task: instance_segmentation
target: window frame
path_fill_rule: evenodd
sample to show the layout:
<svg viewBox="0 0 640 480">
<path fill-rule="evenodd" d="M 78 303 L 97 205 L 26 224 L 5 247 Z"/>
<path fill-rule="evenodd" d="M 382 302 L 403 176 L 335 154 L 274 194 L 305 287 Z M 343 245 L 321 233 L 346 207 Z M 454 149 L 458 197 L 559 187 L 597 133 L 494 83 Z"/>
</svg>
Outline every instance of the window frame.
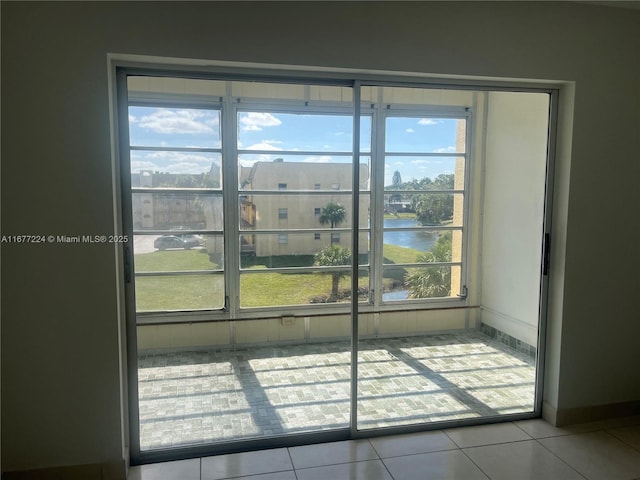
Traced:
<svg viewBox="0 0 640 480">
<path fill-rule="evenodd" d="M 242 192 L 237 184 L 238 170 L 237 158 L 244 153 L 263 153 L 255 150 L 244 150 L 237 148 L 237 120 L 239 111 L 256 111 L 272 113 L 307 113 L 353 115 L 353 105 L 330 101 L 311 105 L 297 100 L 273 100 L 242 98 L 227 96 L 214 99 L 175 94 L 130 94 L 128 105 L 187 107 L 211 109 L 214 104 L 220 109 L 222 170 L 224 205 L 234 205 Z M 210 310 L 148 311 L 137 312 L 138 324 L 151 323 L 230 320 L 279 317 L 285 314 L 309 316 L 350 312 L 350 304 L 319 304 L 258 307 L 240 307 L 240 238 L 244 232 L 238 226 L 239 212 L 228 215 L 229 209 L 225 208 L 224 234 L 225 242 L 224 250 L 225 304 L 222 309 Z M 465 187 L 463 225 L 463 243 L 461 269 L 461 292 L 465 292 L 468 281 L 467 265 L 469 198 L 468 191 L 471 174 L 470 150 L 472 127 L 472 111 L 470 107 L 448 106 L 403 105 L 395 108 L 379 102 L 374 104 L 362 102 L 360 116 L 371 116 L 371 138 L 369 151 L 360 151 L 360 157 L 369 158 L 369 189 L 359 191 L 370 196 L 370 216 L 382 220 L 383 216 L 379 205 L 383 205 L 384 189 L 384 172 L 375 172 L 385 163 L 375 159 L 381 150 L 377 142 L 384 142 L 379 123 L 386 117 L 380 113 L 392 110 L 395 115 L 403 112 L 419 117 L 466 118 L 467 124 L 465 144 Z M 370 234 L 369 264 L 359 265 L 358 270 L 368 272 L 370 293 L 368 302 L 359 302 L 359 311 L 363 313 L 388 311 L 437 309 L 470 306 L 466 296 L 386 301 L 382 300 L 382 246 L 380 229 L 370 224 L 369 228 L 357 228 L 358 235 Z M 347 189 L 332 184 L 325 190 L 317 190 L 314 183 L 312 193 L 346 194 L 351 197 L 351 186 Z M 276 195 L 296 195 L 302 192 L 278 188 L 269 193 Z M 267 151 L 274 155 L 286 155 L 287 151 Z M 429 85 L 413 85 L 417 88 L 436 88 Z M 335 229 L 351 234 L 351 228 Z M 180 72 L 171 72 L 169 76 L 181 77 Z M 301 83 L 315 84 L 313 78 Z M 130 76 L 146 76 L 143 71 Z M 224 79 L 230 83 L 235 81 L 232 77 Z M 379 88 L 383 84 L 371 84 Z M 229 242 L 234 237 L 237 241 Z"/>
</svg>

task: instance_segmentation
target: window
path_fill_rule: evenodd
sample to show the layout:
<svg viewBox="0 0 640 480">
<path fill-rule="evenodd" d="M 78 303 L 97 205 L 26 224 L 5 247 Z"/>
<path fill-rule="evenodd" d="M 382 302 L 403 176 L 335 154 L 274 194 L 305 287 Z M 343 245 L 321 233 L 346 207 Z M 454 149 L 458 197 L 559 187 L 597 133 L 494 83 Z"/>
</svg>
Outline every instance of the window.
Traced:
<svg viewBox="0 0 640 480">
<path fill-rule="evenodd" d="M 395 307 L 400 301 L 422 309 L 437 300 L 464 301 L 465 271 L 465 239 L 468 109 L 459 105 L 432 107 L 432 103 L 397 87 L 362 87 L 363 105 L 360 118 L 359 191 L 359 225 L 353 226 L 353 109 L 349 87 L 282 85 L 277 90 L 259 82 L 217 81 L 205 82 L 211 93 L 207 99 L 160 92 L 162 88 L 145 91 L 149 78 L 131 77 L 132 92 L 129 106 L 132 201 L 136 241 L 135 261 L 136 295 L 139 312 L 218 311 L 224 318 L 239 318 L 256 308 L 302 307 L 315 311 L 327 307 L 316 301 L 322 291 L 294 295 L 255 295 L 253 290 L 287 273 L 287 280 L 314 272 L 347 272 L 351 267 L 349 258 L 354 233 L 358 236 L 359 272 L 365 294 L 359 297 L 364 308 Z M 341 264 L 316 254 L 329 247 L 340 249 Z M 171 255 L 151 257 L 146 254 L 163 250 Z M 176 295 L 177 286 L 189 290 L 187 295 Z M 222 125 L 228 125 L 230 134 L 222 139 Z M 347 291 L 349 275 L 339 274 Z M 379 101 L 400 94 L 396 103 Z M 137 78 L 143 94 L 136 98 Z M 228 309 L 227 298 L 238 298 Z"/>
</svg>

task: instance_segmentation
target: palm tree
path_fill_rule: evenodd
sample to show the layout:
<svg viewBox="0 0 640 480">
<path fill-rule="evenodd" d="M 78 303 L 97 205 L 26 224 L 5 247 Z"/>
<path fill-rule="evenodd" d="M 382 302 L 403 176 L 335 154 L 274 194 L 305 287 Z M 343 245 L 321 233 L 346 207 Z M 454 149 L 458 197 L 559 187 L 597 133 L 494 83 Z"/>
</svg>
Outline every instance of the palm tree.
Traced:
<svg viewBox="0 0 640 480">
<path fill-rule="evenodd" d="M 345 207 L 341 205 L 336 203 L 330 202 L 323 208 L 320 215 L 319 220 L 322 225 L 330 224 L 330 228 L 333 228 L 339 224 L 345 219 L 346 215 L 346 211 Z"/>
<path fill-rule="evenodd" d="M 414 298 L 444 297 L 450 295 L 451 291 L 451 266 L 435 266 L 417 269 L 405 277 L 405 284 L 409 291 L 409 297 Z M 427 252 L 419 256 L 416 260 L 420 263 L 450 262 L 452 257 L 452 237 L 451 232 L 447 232 L 439 238 L 436 244 Z"/>
<path fill-rule="evenodd" d="M 319 266 L 342 266 L 351 264 L 351 253 L 349 249 L 334 245 L 329 245 L 314 255 L 314 265 Z M 332 271 L 327 273 L 332 276 L 332 284 L 331 293 L 328 301 L 333 302 L 337 301 L 339 285 L 339 282 L 342 277 L 346 276 L 348 272 L 344 271 Z"/>
</svg>

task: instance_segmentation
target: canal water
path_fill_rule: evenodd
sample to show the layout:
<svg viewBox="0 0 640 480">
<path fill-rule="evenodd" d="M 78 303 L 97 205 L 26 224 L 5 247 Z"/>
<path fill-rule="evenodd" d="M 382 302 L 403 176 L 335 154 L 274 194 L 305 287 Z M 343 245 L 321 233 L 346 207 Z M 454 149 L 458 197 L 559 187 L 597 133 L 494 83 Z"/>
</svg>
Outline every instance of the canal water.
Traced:
<svg viewBox="0 0 640 480">
<path fill-rule="evenodd" d="M 438 232 L 410 231 L 385 231 L 383 234 L 383 240 L 384 244 L 389 244 L 407 248 L 412 248 L 424 252 L 428 251 L 437 242 L 438 236 Z M 416 219 L 396 218 L 384 218 L 384 228 L 409 228 L 418 226 Z M 383 293 L 382 298 L 384 301 L 403 300 L 408 298 L 408 290 L 395 290 Z"/>
<path fill-rule="evenodd" d="M 438 236 L 438 232 L 412 231 L 385 231 L 383 235 L 383 240 L 384 244 L 389 244 L 407 248 L 415 249 L 424 252 L 428 251 L 437 242 Z M 384 218 L 384 228 L 408 228 L 418 226 L 416 219 L 396 218 Z"/>
</svg>

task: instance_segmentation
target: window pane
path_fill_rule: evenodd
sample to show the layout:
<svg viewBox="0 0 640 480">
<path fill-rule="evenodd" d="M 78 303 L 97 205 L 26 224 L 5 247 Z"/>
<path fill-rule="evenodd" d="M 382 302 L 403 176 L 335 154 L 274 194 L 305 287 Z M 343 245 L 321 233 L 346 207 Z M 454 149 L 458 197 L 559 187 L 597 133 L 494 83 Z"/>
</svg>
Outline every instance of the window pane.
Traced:
<svg viewBox="0 0 640 480">
<path fill-rule="evenodd" d="M 224 307 L 224 283 L 222 274 L 212 274 L 208 275 L 187 275 L 153 276 L 136 277 L 136 306 L 138 312 L 155 311 L 213 309 L 218 309 Z"/>
<path fill-rule="evenodd" d="M 129 106 L 129 124 L 130 144 L 134 146 L 171 147 L 220 148 L 220 111 L 212 110 L 185 108 L 149 107 Z"/>
<path fill-rule="evenodd" d="M 278 153 L 272 154 L 242 154 L 238 155 L 239 163 L 239 189 L 244 191 L 253 190 L 327 190 L 350 191 L 352 187 L 352 156 L 321 156 L 289 155 Z M 360 190 L 369 190 L 369 157 L 361 157 L 360 178 Z"/>
<path fill-rule="evenodd" d="M 319 114 L 307 114 L 251 111 L 238 113 L 238 149 L 244 149 L 325 152 L 351 152 L 353 145 L 353 120 L 351 115 Z M 361 118 L 361 150 L 370 152 L 371 116 Z"/>
<path fill-rule="evenodd" d="M 241 236 L 242 254 L 242 268 L 253 267 L 262 268 L 297 267 L 309 267 L 314 265 L 314 255 L 328 247 L 335 246 L 347 251 L 350 259 L 351 241 L 351 235 L 349 231 L 339 232 L 333 232 L 329 229 L 310 233 L 275 233 L 271 234 L 243 232 Z M 359 247 L 361 255 L 366 255 L 368 251 L 368 233 L 361 233 Z M 350 265 L 350 260 L 346 259 L 344 265 Z M 337 240 L 332 243 L 332 238 Z"/>
<path fill-rule="evenodd" d="M 188 193 L 181 193 L 155 192 L 153 193 L 133 193 L 132 201 L 133 226 L 135 231 L 152 230 L 222 230 L 223 212 L 223 202 L 221 194 L 196 195 Z"/>
<path fill-rule="evenodd" d="M 413 268 L 405 268 L 385 266 L 384 270 L 385 288 L 383 295 L 383 301 L 393 301 L 411 299 L 441 298 L 457 296 L 460 292 L 460 266 L 440 266 Z"/>
<path fill-rule="evenodd" d="M 209 235 L 177 234 L 175 235 L 134 235 L 134 259 L 136 272 L 186 271 L 195 270 L 209 270 L 222 268 L 223 246 L 222 235 Z"/>
<path fill-rule="evenodd" d="M 292 273 L 261 273 L 241 274 L 240 281 L 240 304 L 242 308 L 320 304 L 335 303 L 348 303 L 351 298 L 351 277 L 348 271 L 336 271 L 334 272 Z M 369 283 L 367 274 L 362 272 L 359 282 L 360 301 L 368 301 Z"/>
<path fill-rule="evenodd" d="M 430 263 L 460 261 L 453 259 L 453 251 L 456 250 L 456 257 L 460 256 L 460 245 L 456 245 L 457 249 L 452 247 L 454 238 L 457 242 L 461 242 L 460 231 L 436 231 L 414 230 L 385 230 L 383 237 L 383 260 L 384 264 L 405 263 Z M 385 224 L 391 223 L 398 224 L 404 223 L 405 219 L 385 219 Z"/>
<path fill-rule="evenodd" d="M 385 195 L 385 221 L 392 225 L 396 219 L 395 226 L 404 228 L 426 226 L 441 226 L 439 225 L 462 227 L 463 207 L 463 194 L 437 193 L 426 192 L 406 194 L 402 193 Z"/>
<path fill-rule="evenodd" d="M 386 117 L 385 152 L 390 153 L 394 152 L 439 153 L 463 153 L 465 149 L 464 137 L 465 119 L 425 117 Z"/>
<path fill-rule="evenodd" d="M 348 228 L 351 223 L 351 195 L 268 195 L 262 194 L 260 195 L 242 195 L 240 201 L 240 224 L 242 230 L 263 229 L 297 229 Z M 361 224 L 366 225 L 366 217 Z"/>
<path fill-rule="evenodd" d="M 200 152 L 156 151 L 142 150 L 132 150 L 130 154 L 131 166 L 131 186 L 143 188 L 212 188 L 217 189 L 221 188 L 221 158 L 219 153 Z"/>
<path fill-rule="evenodd" d="M 414 155 L 416 156 L 385 156 L 385 190 L 448 190 L 453 189 L 464 190 L 464 157 L 439 157 Z M 396 195 L 396 200 L 401 200 Z"/>
</svg>

